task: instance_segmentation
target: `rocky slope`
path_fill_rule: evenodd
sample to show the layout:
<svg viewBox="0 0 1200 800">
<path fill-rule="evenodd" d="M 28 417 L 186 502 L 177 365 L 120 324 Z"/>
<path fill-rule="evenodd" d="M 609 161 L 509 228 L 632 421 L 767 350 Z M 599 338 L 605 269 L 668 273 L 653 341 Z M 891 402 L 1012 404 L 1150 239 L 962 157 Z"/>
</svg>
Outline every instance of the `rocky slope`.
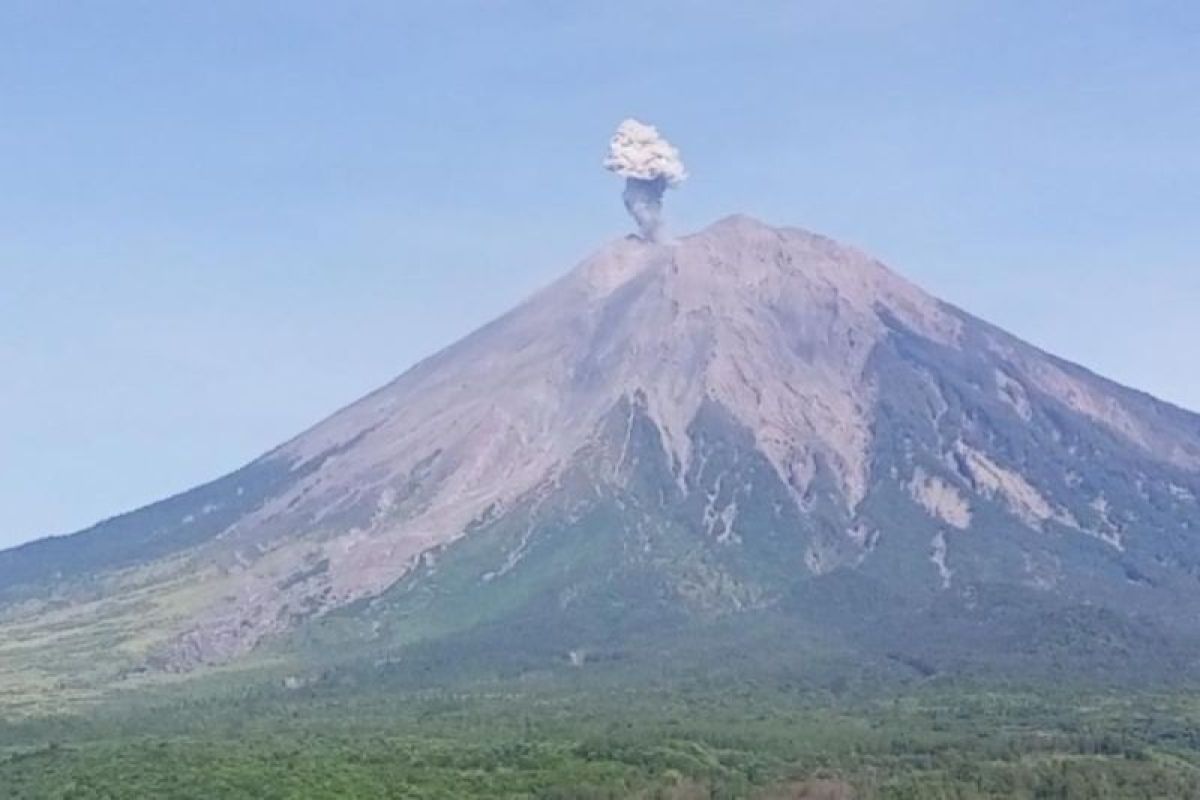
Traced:
<svg viewBox="0 0 1200 800">
<path fill-rule="evenodd" d="M 534 635 L 561 656 L 650 632 L 738 617 L 784 619 L 815 637 L 940 669 L 1042 634 L 1070 652 L 1153 650 L 1191 664 L 1200 621 L 1200 418 L 1061 361 L 929 296 L 867 256 L 814 234 L 734 216 L 672 243 L 617 240 L 511 312 L 241 470 L 198 489 L 81 532 L 0 553 L 0 689 L 70 681 L 91 686 L 134 671 L 185 671 L 263 651 L 317 654 L 519 629 L 564 631 L 562 638 Z"/>
</svg>

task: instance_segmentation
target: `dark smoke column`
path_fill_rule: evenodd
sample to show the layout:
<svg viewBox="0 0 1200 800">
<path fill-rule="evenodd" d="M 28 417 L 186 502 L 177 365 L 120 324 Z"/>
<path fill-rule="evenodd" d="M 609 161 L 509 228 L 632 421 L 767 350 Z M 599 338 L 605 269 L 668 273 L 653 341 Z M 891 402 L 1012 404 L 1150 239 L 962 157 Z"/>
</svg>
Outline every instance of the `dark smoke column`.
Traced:
<svg viewBox="0 0 1200 800">
<path fill-rule="evenodd" d="M 633 119 L 628 119 L 621 123 L 611 140 L 609 154 L 603 163 L 607 169 L 627 179 L 623 197 L 625 206 L 638 225 L 641 236 L 647 241 L 657 241 L 661 225 L 662 199 L 666 189 L 679 185 L 687 176 L 677 149 L 660 136 L 656 128 Z"/>
</svg>

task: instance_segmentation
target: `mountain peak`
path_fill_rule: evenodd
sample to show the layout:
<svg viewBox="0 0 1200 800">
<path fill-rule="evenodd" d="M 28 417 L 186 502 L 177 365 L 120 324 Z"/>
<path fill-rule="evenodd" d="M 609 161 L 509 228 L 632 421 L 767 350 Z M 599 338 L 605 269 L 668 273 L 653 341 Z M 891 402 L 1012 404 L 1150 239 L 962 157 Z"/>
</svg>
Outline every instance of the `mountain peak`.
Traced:
<svg viewBox="0 0 1200 800">
<path fill-rule="evenodd" d="M 691 235 L 696 236 L 716 235 L 721 236 L 740 233 L 760 232 L 771 233 L 775 231 L 773 227 L 755 217 L 742 213 L 732 213 L 713 222 L 701 230 Z"/>
<path fill-rule="evenodd" d="M 703 302 L 729 305 L 729 292 L 752 304 L 777 302 L 823 302 L 834 296 L 864 314 L 882 308 L 937 336 L 952 336 L 957 324 L 941 312 L 941 304 L 863 252 L 813 232 L 793 227 L 777 228 L 742 213 L 723 218 L 697 232 L 666 242 L 649 243 L 632 236 L 612 243 L 587 260 L 576 271 L 591 288 L 601 296 L 636 277 L 654 274 L 664 282 L 663 292 L 676 294 L 676 300 L 697 299 L 706 293 L 714 295 Z"/>
</svg>

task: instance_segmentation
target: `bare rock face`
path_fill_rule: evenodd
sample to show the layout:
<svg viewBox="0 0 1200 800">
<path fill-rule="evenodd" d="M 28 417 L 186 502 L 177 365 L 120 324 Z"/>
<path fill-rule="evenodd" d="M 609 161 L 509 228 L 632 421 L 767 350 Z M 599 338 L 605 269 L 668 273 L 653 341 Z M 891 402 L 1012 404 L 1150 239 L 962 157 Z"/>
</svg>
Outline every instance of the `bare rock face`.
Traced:
<svg viewBox="0 0 1200 800">
<path fill-rule="evenodd" d="M 652 575 L 657 599 L 690 615 L 710 616 L 783 607 L 821 581 L 860 580 L 914 612 L 953 596 L 976 608 L 982 586 L 1052 594 L 1060 605 L 1116 606 L 1184 635 L 1199 616 L 1200 418 L 1060 361 L 931 297 L 862 253 L 808 232 L 732 217 L 671 243 L 617 240 L 522 305 L 230 477 L 77 535 L 0 553 L 0 624 L 36 626 L 50 597 L 81 632 L 98 619 L 87 604 L 136 591 L 156 610 L 154 636 L 142 633 L 124 655 L 175 671 L 237 658 L 362 599 L 376 611 L 433 580 L 448 597 L 475 596 L 501 613 L 536 596 L 562 610 L 633 575 Z M 487 618 L 406 606 L 407 619 L 444 618 L 439 629 L 458 630 Z M 538 553 L 554 551 L 557 572 L 538 571 Z M 371 637 L 393 624 L 380 618 L 370 622 Z"/>
</svg>

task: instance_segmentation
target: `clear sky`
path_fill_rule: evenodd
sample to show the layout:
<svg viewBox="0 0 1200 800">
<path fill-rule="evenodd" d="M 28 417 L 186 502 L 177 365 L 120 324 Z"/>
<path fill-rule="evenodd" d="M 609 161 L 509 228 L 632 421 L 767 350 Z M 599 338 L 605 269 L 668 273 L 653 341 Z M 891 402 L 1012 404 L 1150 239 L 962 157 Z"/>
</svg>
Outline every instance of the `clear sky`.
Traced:
<svg viewBox="0 0 1200 800">
<path fill-rule="evenodd" d="M 301 2 L 66 2 L 10 0 L 0 4 L 0 546 L 73 529 L 183 489 L 239 466 L 499 313 L 628 227 L 617 180 L 598 166 L 610 132 L 625 115 L 652 121 L 681 149 L 693 178 L 666 201 L 672 229 L 686 232 L 734 210 L 816 230 L 867 249 L 929 290 L 1058 354 L 1195 410 L 1200 401 L 1200 2 L 894 0 L 890 2 Z"/>
</svg>

